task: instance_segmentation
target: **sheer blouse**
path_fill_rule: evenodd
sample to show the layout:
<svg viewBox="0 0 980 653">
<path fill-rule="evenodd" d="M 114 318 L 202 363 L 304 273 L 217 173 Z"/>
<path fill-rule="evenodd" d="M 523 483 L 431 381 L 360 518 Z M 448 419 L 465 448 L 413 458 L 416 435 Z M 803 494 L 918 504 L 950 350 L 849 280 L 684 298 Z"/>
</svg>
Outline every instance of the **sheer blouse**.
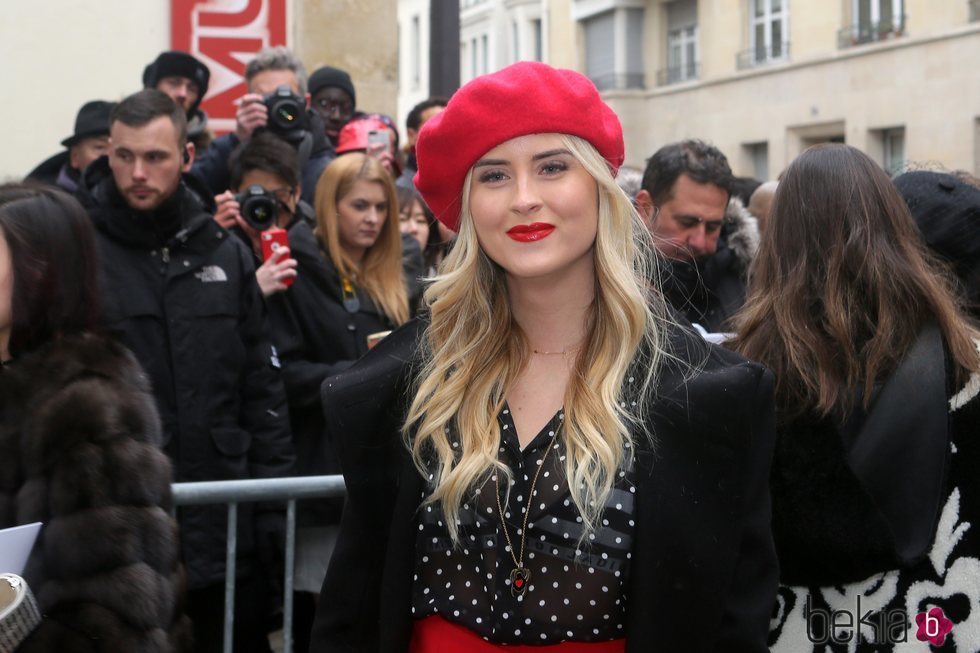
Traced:
<svg viewBox="0 0 980 653">
<path fill-rule="evenodd" d="M 501 431 L 499 459 L 511 469 L 514 481 L 508 495 L 506 477 L 489 476 L 462 507 L 459 516 L 460 548 L 453 548 L 440 506 L 430 504 L 421 509 L 416 544 L 416 565 L 412 595 L 412 613 L 416 620 L 435 614 L 467 627 L 490 642 L 505 644 L 552 644 L 567 641 L 593 642 L 624 638 L 636 495 L 632 467 L 620 469 L 597 528 L 581 545 L 582 520 L 571 498 L 563 467 L 566 459 L 562 428 L 564 414 L 560 410 L 522 451 L 509 409 L 506 404 L 498 418 Z M 496 494 L 498 480 L 507 533 L 519 559 L 522 536 L 524 540 L 524 567 L 530 571 L 526 592 L 512 592 L 511 572 L 516 566 L 502 529 Z M 431 474 L 423 499 L 434 491 Z M 531 492 L 531 486 L 543 458 L 545 463 Z M 459 447 L 458 438 L 450 431 L 452 447 Z M 528 509 L 527 534 L 521 530 Z"/>
</svg>

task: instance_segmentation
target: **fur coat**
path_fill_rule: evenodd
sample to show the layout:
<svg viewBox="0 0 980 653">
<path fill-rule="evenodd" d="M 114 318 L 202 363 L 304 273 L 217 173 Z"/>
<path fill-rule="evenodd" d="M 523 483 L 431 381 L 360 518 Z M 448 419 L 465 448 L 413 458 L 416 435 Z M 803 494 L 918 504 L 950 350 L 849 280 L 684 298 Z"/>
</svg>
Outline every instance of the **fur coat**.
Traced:
<svg viewBox="0 0 980 653">
<path fill-rule="evenodd" d="M 184 580 L 179 558 L 177 525 L 171 514 L 171 466 L 159 447 L 160 425 L 146 376 L 127 349 L 97 335 L 66 337 L 18 359 L 0 374 L 0 528 L 40 521 L 44 524 L 24 575 L 41 608 L 44 619 L 18 652 L 55 651 L 62 653 L 116 651 L 156 653 L 190 650 L 190 623 L 180 608 Z"/>
</svg>

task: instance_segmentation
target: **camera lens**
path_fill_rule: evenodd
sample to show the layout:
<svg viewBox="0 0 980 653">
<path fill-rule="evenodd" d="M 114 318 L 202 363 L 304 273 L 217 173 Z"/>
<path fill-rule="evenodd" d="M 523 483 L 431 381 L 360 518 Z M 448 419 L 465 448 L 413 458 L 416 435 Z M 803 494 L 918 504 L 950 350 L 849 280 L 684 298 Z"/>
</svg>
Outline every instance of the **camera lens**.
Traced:
<svg viewBox="0 0 980 653">
<path fill-rule="evenodd" d="M 281 131 L 289 131 L 298 128 L 301 123 L 300 119 L 302 110 L 292 97 L 276 100 L 270 108 L 270 125 Z"/>
<path fill-rule="evenodd" d="M 259 185 L 248 186 L 246 191 L 238 196 L 238 200 L 241 205 L 241 215 L 248 224 L 259 231 L 263 231 L 273 226 L 278 210 L 278 202 L 273 194 Z"/>
</svg>

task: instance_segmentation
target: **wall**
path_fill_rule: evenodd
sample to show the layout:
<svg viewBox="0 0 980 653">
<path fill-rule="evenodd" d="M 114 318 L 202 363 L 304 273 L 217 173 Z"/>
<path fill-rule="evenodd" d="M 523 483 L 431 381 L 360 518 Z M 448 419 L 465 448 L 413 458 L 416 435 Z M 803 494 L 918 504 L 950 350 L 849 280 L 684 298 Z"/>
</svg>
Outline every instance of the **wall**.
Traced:
<svg viewBox="0 0 980 653">
<path fill-rule="evenodd" d="M 24 2 L 0 1 L 0 60 L 3 64 L 0 80 L 4 93 L 0 108 L 0 142 L 4 143 L 0 157 L 0 181 L 23 177 L 38 163 L 63 149 L 59 142 L 73 133 L 75 116 L 82 104 L 93 99 L 117 100 L 140 89 L 143 68 L 168 46 L 170 35 L 170 4 L 168 0 L 35 0 Z"/>
</svg>

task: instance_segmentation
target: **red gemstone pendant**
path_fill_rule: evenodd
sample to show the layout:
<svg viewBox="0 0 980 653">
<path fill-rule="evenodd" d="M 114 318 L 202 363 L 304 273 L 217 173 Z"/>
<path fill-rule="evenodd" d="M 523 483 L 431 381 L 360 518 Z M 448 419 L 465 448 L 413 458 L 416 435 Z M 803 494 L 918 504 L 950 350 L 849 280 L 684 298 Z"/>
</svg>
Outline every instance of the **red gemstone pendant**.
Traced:
<svg viewBox="0 0 980 653">
<path fill-rule="evenodd" d="M 529 569 L 521 567 L 519 567 L 512 570 L 510 574 L 512 596 L 520 596 L 524 594 L 528 586 L 530 575 Z"/>
</svg>

